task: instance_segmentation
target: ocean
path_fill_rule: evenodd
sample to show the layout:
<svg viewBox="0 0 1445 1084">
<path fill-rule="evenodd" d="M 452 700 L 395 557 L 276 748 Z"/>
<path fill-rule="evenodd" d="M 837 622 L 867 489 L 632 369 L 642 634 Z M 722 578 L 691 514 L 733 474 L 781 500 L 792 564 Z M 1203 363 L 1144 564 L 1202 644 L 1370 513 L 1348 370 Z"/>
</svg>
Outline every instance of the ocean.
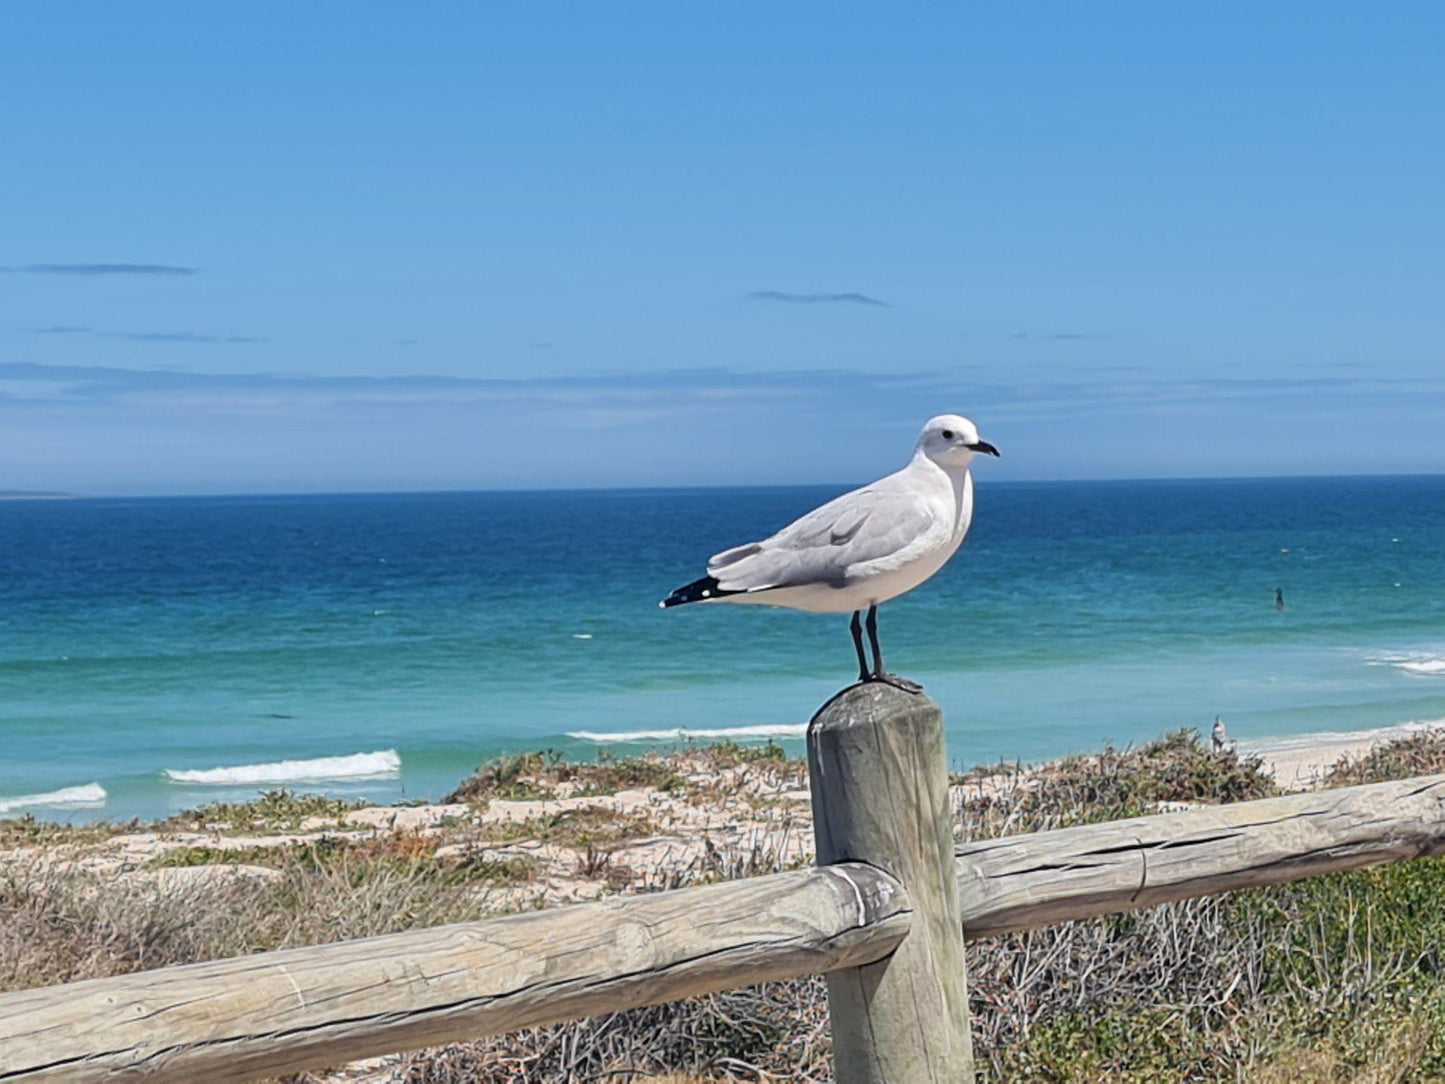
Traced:
<svg viewBox="0 0 1445 1084">
<path fill-rule="evenodd" d="M 552 748 L 574 757 L 672 747 L 688 740 L 773 738 L 798 751 L 806 719 L 855 672 L 845 615 L 811 615 L 753 607 L 695 606 L 664 612 L 656 604 L 671 588 L 701 574 L 708 553 L 766 534 L 847 486 L 740 489 L 13 501 L 0 503 L 0 814 L 69 819 L 149 817 L 282 785 L 380 801 L 438 798 L 480 762 L 509 750 Z M 982 474 L 972 534 L 948 568 L 879 614 L 889 667 L 923 682 L 945 712 L 951 760 L 960 767 L 998 758 L 1033 760 L 1224 720 L 1244 743 L 1316 741 L 1321 734 L 1425 724 L 1445 717 L 1445 477 L 1000 484 Z"/>
</svg>

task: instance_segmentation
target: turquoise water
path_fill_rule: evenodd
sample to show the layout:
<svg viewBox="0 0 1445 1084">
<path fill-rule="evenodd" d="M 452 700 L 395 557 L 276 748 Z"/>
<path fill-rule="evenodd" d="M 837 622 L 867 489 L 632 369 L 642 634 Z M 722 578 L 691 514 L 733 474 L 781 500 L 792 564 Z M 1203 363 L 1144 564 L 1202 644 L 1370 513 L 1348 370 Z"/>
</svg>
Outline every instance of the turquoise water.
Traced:
<svg viewBox="0 0 1445 1084">
<path fill-rule="evenodd" d="M 708 553 L 767 533 L 845 486 L 724 490 L 0 502 L 0 811 L 59 817 L 146 817 L 220 798 L 244 797 L 276 782 L 383 800 L 438 797 L 481 760 L 505 749 L 552 747 L 578 755 L 675 745 L 678 730 L 780 735 L 797 749 L 802 725 L 817 705 L 854 675 L 846 618 L 717 605 L 657 610 L 666 591 L 699 574 Z M 1445 477 L 1194 482 L 1001 484 L 980 480 L 974 529 L 958 557 L 927 585 L 881 609 L 880 625 L 890 667 L 922 681 L 945 709 L 952 757 L 960 766 L 999 756 L 1033 759 L 1226 718 L 1232 735 L 1245 741 L 1445 719 Z M 1274 609 L 1274 588 L 1284 588 L 1288 609 Z"/>
</svg>

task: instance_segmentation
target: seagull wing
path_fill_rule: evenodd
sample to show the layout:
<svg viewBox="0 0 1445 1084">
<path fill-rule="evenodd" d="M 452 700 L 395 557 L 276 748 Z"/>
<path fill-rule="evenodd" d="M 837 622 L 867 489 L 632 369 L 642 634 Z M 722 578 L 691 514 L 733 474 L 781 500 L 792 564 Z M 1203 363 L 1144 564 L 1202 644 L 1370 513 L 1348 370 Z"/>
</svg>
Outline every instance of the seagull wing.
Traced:
<svg viewBox="0 0 1445 1084">
<path fill-rule="evenodd" d="M 723 591 L 748 592 L 810 584 L 841 585 L 863 572 L 882 571 L 904 563 L 947 538 L 951 529 L 934 502 L 898 482 L 896 475 L 839 497 L 812 511 L 765 540 L 725 550 L 709 560 L 708 570 Z"/>
</svg>

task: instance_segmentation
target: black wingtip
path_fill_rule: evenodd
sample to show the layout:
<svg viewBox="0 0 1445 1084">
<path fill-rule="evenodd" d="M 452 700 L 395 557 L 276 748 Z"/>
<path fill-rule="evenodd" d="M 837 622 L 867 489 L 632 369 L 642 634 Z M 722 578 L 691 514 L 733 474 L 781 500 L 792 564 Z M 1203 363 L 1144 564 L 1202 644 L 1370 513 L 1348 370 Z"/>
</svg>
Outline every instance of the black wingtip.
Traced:
<svg viewBox="0 0 1445 1084">
<path fill-rule="evenodd" d="M 676 589 L 659 604 L 664 609 L 695 602 L 704 601 L 735 592 L 721 590 L 717 578 L 708 575 Z"/>
</svg>

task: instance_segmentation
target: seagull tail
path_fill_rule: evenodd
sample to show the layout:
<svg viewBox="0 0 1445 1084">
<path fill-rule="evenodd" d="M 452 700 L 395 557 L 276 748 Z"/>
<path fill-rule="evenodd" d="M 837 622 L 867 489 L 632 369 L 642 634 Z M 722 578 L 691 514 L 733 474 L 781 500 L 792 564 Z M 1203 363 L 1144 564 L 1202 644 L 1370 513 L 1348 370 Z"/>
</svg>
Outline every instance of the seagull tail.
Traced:
<svg viewBox="0 0 1445 1084">
<path fill-rule="evenodd" d="M 718 580 L 710 574 L 673 590 L 669 596 L 660 603 L 660 608 L 669 608 L 689 603 L 710 601 L 721 597 L 739 592 L 721 589 Z"/>
</svg>

